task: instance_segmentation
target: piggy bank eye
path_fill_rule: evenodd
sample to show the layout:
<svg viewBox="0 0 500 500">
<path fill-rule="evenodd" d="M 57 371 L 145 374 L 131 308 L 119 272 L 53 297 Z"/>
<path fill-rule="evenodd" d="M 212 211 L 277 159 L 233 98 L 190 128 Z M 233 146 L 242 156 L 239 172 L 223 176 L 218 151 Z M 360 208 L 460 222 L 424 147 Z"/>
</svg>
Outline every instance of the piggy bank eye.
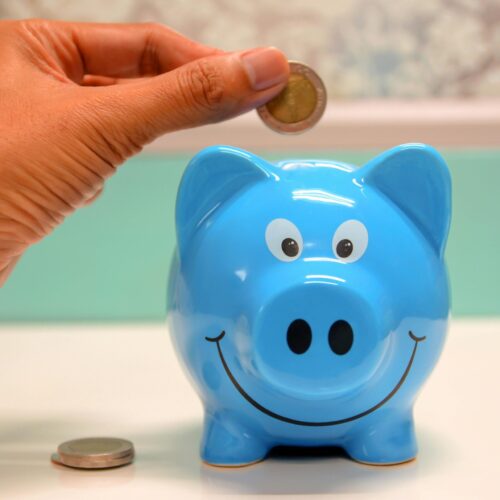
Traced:
<svg viewBox="0 0 500 500">
<path fill-rule="evenodd" d="M 266 244 L 273 255 L 280 260 L 286 262 L 293 261 L 299 257 L 303 246 L 303 241 L 299 230 L 292 222 L 286 219 L 275 219 L 267 225 L 265 236 Z"/>
<path fill-rule="evenodd" d="M 332 243 L 333 252 L 338 258 L 345 262 L 354 262 L 362 257 L 367 247 L 368 241 L 368 232 L 365 226 L 360 221 L 354 220 L 348 220 L 341 224 L 334 235 Z"/>
</svg>

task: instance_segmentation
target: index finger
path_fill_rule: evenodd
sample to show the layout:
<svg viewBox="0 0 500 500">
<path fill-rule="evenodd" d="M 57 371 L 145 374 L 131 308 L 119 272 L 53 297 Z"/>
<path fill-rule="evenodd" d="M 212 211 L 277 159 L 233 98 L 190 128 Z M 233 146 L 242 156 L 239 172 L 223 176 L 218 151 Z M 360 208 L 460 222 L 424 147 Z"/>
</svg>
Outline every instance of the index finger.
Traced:
<svg viewBox="0 0 500 500">
<path fill-rule="evenodd" d="M 106 23 L 78 23 L 55 21 L 48 21 L 51 43 L 63 43 L 63 48 L 73 45 L 74 51 L 53 47 L 63 66 L 73 65 L 69 72 L 73 73 L 75 69 L 74 65 L 78 65 L 82 75 L 89 74 L 125 78 L 158 75 L 196 59 L 222 53 L 220 50 L 200 44 L 163 25 L 155 23 L 122 24 Z"/>
</svg>

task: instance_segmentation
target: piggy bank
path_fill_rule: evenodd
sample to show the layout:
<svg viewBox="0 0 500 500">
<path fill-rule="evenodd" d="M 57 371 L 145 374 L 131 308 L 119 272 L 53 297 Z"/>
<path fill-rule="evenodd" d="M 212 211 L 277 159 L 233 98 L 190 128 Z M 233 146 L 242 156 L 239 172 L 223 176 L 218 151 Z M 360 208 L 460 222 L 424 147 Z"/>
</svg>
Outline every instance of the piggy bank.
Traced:
<svg viewBox="0 0 500 500">
<path fill-rule="evenodd" d="M 417 452 L 412 408 L 418 391 L 436 364 L 443 347 L 449 316 L 449 285 L 443 256 L 450 222 L 451 194 L 449 170 L 439 153 L 427 145 L 409 144 L 393 148 L 359 168 L 336 161 L 295 159 L 272 163 L 248 152 L 224 145 L 206 148 L 190 161 L 179 187 L 176 208 L 177 249 L 172 263 L 168 293 L 168 318 L 172 341 L 204 405 L 204 424 L 200 455 L 205 462 L 221 466 L 239 466 L 263 460 L 274 446 L 334 446 L 343 448 L 353 460 L 373 464 L 392 464 L 413 460 Z"/>
</svg>

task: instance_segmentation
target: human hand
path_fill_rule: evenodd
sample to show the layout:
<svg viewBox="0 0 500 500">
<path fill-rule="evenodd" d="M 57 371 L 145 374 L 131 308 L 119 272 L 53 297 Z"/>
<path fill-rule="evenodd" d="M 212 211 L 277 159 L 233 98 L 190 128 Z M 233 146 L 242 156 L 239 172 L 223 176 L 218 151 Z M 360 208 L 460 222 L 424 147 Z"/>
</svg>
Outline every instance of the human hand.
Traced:
<svg viewBox="0 0 500 500">
<path fill-rule="evenodd" d="M 198 44 L 163 26 L 156 24 L 88 24 L 33 20 L 0 22 L 0 59 L 2 63 L 2 77 L 0 81 L 0 286 L 4 283 L 18 259 L 28 247 L 49 233 L 77 208 L 93 200 L 102 190 L 104 182 L 126 158 L 140 151 L 142 146 L 164 133 L 228 119 L 267 102 L 282 89 L 288 78 L 288 64 L 283 54 L 275 48 L 263 48 L 235 53 L 229 53 Z"/>
</svg>

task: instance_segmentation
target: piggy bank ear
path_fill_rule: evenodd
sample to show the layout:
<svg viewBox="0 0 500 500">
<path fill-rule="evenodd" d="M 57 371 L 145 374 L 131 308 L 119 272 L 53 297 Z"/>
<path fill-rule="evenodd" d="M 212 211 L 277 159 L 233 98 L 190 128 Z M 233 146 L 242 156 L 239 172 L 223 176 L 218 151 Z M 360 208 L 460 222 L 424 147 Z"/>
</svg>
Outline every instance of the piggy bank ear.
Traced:
<svg viewBox="0 0 500 500">
<path fill-rule="evenodd" d="M 187 166 L 178 190 L 176 206 L 176 223 L 178 244 L 181 254 L 198 228 L 222 206 L 228 199 L 257 182 L 268 178 L 272 175 L 267 171 L 265 161 L 245 151 L 227 146 L 213 146 L 203 150 L 194 157 Z"/>
<path fill-rule="evenodd" d="M 421 144 L 405 144 L 392 149 L 375 158 L 358 171 L 361 181 L 376 188 L 400 208 L 414 223 L 429 241 L 441 258 L 443 254 L 449 229 L 451 214 L 451 184 L 449 171 L 441 155 L 432 147 Z"/>
</svg>

